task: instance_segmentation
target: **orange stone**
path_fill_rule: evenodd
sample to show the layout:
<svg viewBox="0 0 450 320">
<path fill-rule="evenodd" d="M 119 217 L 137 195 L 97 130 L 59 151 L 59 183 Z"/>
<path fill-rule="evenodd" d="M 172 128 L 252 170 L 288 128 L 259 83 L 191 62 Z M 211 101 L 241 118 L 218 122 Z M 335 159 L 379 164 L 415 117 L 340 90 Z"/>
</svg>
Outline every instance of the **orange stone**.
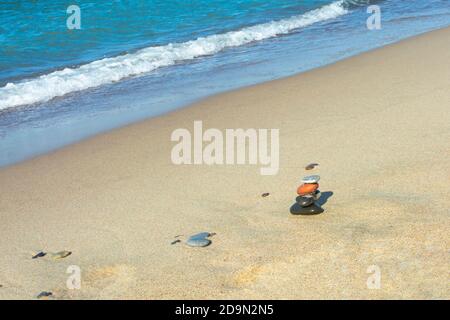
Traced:
<svg viewBox="0 0 450 320">
<path fill-rule="evenodd" d="M 319 186 L 319 184 L 315 183 L 311 183 L 309 184 L 303 184 L 298 187 L 297 191 L 298 195 L 302 196 L 310 194 L 317 190 Z"/>
</svg>

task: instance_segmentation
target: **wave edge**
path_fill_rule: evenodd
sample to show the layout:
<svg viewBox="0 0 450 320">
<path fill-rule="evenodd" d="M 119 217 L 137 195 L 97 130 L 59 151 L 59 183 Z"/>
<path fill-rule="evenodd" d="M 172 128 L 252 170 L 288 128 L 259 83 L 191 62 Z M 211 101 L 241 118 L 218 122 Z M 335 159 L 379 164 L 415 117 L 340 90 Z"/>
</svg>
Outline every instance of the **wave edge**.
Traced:
<svg viewBox="0 0 450 320">
<path fill-rule="evenodd" d="M 73 68 L 67 68 L 42 75 L 38 77 L 15 83 L 9 83 L 0 88 L 0 110 L 47 101 L 67 94 L 116 82 L 126 78 L 145 74 L 162 67 L 170 66 L 180 62 L 215 54 L 227 48 L 236 47 L 290 33 L 295 30 L 319 22 L 336 18 L 349 12 L 345 5 L 345 0 L 340 0 L 310 11 L 288 18 L 243 28 L 239 30 L 202 37 L 182 43 L 172 43 L 165 45 L 141 49 L 136 52 L 98 60 Z"/>
</svg>

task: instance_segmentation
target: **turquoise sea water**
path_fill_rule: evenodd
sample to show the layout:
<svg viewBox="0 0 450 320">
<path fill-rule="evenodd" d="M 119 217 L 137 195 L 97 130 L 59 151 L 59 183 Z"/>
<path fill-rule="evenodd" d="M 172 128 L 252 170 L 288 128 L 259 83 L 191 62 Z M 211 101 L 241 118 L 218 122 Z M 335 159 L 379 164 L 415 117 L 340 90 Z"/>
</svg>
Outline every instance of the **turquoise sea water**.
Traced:
<svg viewBox="0 0 450 320">
<path fill-rule="evenodd" d="M 4 84 L 8 79 L 25 77 L 46 72 L 53 69 L 85 63 L 107 57 L 134 51 L 141 48 L 188 41 L 196 38 L 240 29 L 246 26 L 255 25 L 276 19 L 281 19 L 319 7 L 331 1 L 253 0 L 226 1 L 222 0 L 195 0 L 105 1 L 63 1 L 42 0 L 38 1 L 12 1 L 8 3 L 0 3 L 1 35 L 3 44 L 0 49 L 0 80 Z M 80 8 L 82 29 L 78 31 L 70 30 L 66 27 L 66 21 L 69 16 L 66 12 L 67 6 L 77 4 Z"/>
<path fill-rule="evenodd" d="M 0 159 L 0 165 L 7 165 L 79 140 L 94 134 L 175 109 L 207 95 L 292 74 L 327 64 L 352 55 L 450 24 L 450 0 L 374 1 L 357 0 L 339 1 L 249 0 L 224 1 L 220 0 L 186 0 L 58 1 L 41 0 L 37 1 L 0 1 Z M 382 30 L 368 30 L 366 26 L 367 6 L 373 4 L 379 5 L 382 13 Z M 77 3 L 81 13 L 81 30 L 69 30 L 66 25 L 67 7 Z"/>
</svg>

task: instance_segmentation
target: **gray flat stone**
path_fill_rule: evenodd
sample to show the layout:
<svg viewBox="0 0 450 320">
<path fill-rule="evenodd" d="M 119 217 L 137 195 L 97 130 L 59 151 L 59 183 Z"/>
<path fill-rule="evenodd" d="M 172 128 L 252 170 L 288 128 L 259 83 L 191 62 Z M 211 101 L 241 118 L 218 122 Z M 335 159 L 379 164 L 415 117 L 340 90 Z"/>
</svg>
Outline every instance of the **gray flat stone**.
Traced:
<svg viewBox="0 0 450 320">
<path fill-rule="evenodd" d="M 197 234 L 196 234 L 189 237 L 186 242 L 186 245 L 193 247 L 205 247 L 211 244 L 212 242 L 210 241 L 212 240 L 206 239 L 214 234 L 207 232 L 202 232 Z"/>
<path fill-rule="evenodd" d="M 211 236 L 211 233 L 207 232 L 203 232 L 196 234 L 189 237 L 189 239 L 203 239 Z"/>
<path fill-rule="evenodd" d="M 318 183 L 319 179 L 320 181 L 320 176 L 318 175 L 311 175 L 309 176 L 305 176 L 302 180 L 303 183 Z"/>
<path fill-rule="evenodd" d="M 186 241 L 186 245 L 193 247 L 205 247 L 211 244 L 212 243 L 211 240 L 204 238 L 202 239 L 189 239 Z"/>
</svg>

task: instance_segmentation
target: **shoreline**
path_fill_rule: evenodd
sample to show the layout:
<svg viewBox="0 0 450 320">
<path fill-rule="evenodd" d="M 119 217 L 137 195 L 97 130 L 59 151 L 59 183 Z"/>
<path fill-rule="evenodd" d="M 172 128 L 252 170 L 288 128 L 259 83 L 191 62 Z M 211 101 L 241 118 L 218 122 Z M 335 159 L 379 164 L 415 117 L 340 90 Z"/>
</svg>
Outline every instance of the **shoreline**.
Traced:
<svg viewBox="0 0 450 320">
<path fill-rule="evenodd" d="M 7 239 L 0 244 L 3 254 L 0 258 L 0 298 L 31 298 L 41 291 L 50 290 L 59 298 L 106 299 L 110 298 L 223 299 L 295 299 L 450 298 L 446 282 L 450 201 L 446 192 L 449 188 L 450 161 L 448 157 L 450 130 L 448 124 L 449 48 L 450 27 L 416 36 L 296 75 L 214 95 L 189 106 L 107 132 L 32 159 L 0 169 L 1 234 Z M 261 176 L 257 165 L 176 166 L 171 163 L 171 132 L 178 128 L 192 129 L 195 120 L 202 120 L 206 128 L 280 128 L 280 170 L 276 176 Z M 316 173 L 321 175 L 321 191 L 330 194 L 324 205 L 325 213 L 314 217 L 296 217 L 289 214 L 301 176 L 309 174 L 302 167 L 311 162 L 321 163 Z M 169 245 L 175 235 L 196 233 L 202 231 L 217 232 L 210 247 L 197 249 Z M 28 253 L 34 250 L 70 250 L 74 254 L 59 262 L 31 260 Z M 79 265 L 83 272 L 82 290 L 66 290 L 65 285 L 68 265 Z M 378 290 L 367 290 L 368 267 L 380 266 L 383 286 Z M 269 192 L 271 196 L 260 198 L 263 192 Z"/>
<path fill-rule="evenodd" d="M 74 123 L 70 125 L 66 125 L 58 126 L 54 125 L 44 118 L 34 124 L 32 122 L 28 128 L 11 128 L 10 133 L 3 132 L 4 136 L 2 147 L 6 149 L 5 155 L 0 158 L 0 170 L 15 164 L 19 164 L 42 155 L 54 152 L 60 149 L 80 142 L 85 140 L 137 122 L 145 121 L 149 119 L 174 112 L 193 105 L 205 99 L 221 94 L 247 88 L 267 81 L 267 79 L 253 84 L 243 84 L 237 88 L 226 89 L 204 95 L 196 93 L 192 93 L 195 98 L 180 103 L 174 100 L 169 102 L 165 109 L 154 112 L 143 112 L 138 109 L 132 110 L 120 117 L 109 115 L 109 120 L 105 120 L 98 117 L 85 118 L 82 111 L 78 114 L 74 114 Z M 278 80 L 328 66 L 340 61 L 356 56 L 362 52 L 357 53 L 353 53 L 349 56 L 338 61 L 328 62 L 319 66 L 293 74 L 286 76 L 281 75 L 274 79 L 268 81 Z M 15 144 L 26 144 L 28 141 L 21 136 L 34 136 L 38 142 L 35 146 L 31 145 L 25 150 L 25 147 L 19 148 L 14 147 Z M 10 114 L 5 114 L 4 122 L 7 123 L 9 117 L 14 118 L 14 114 L 18 111 L 28 113 L 33 116 L 33 107 L 21 111 L 12 109 Z M 111 96 L 107 100 L 106 104 L 112 104 L 112 111 L 120 107 L 121 103 L 115 103 L 116 95 L 110 92 Z M 62 103 L 59 98 L 54 101 L 49 103 L 47 110 L 62 107 L 58 103 Z M 80 103 L 83 110 L 87 110 L 91 105 L 82 100 Z M 379 49 L 393 44 L 386 44 L 380 47 L 370 49 L 363 52 L 368 52 Z M 151 98 L 148 102 L 149 109 L 154 109 Z M 36 124 L 37 127 L 42 126 L 43 130 L 37 130 L 33 129 Z M 409 36 L 399 41 L 415 38 L 413 36 Z M 55 136 L 61 135 L 61 139 L 54 139 Z M 90 93 L 85 91 L 85 96 L 89 97 Z M 59 123 L 60 118 L 56 117 L 55 121 Z M 143 99 L 142 93 L 136 95 Z M 10 113 L 6 109 L 2 113 Z M 139 91 L 146 90 L 141 88 Z"/>
</svg>

